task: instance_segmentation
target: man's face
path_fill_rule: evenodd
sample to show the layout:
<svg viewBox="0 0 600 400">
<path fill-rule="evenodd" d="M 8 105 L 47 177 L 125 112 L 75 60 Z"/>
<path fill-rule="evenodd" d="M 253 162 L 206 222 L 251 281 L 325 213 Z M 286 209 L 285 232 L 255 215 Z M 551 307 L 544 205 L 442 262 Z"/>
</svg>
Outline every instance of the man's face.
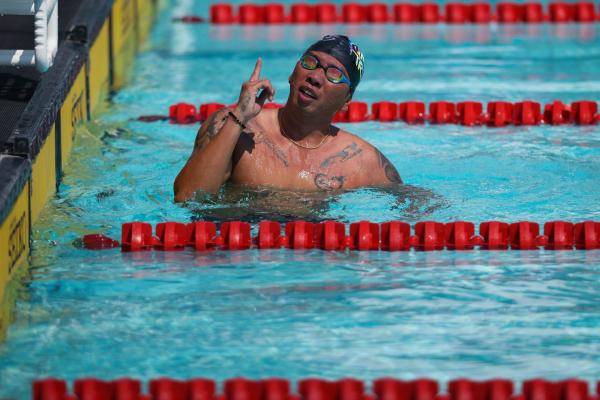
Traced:
<svg viewBox="0 0 600 400">
<path fill-rule="evenodd" d="M 328 113 L 332 116 L 344 106 L 351 98 L 349 85 L 344 83 L 338 84 L 332 82 L 327 79 L 324 68 L 318 68 L 311 70 L 305 68 L 297 61 L 295 68 L 290 77 L 290 101 L 301 109 L 310 112 Z M 317 51 L 312 51 L 308 53 L 316 56 L 324 67 L 334 66 L 340 69 L 348 77 L 348 73 L 342 64 L 335 58 L 329 54 Z"/>
</svg>

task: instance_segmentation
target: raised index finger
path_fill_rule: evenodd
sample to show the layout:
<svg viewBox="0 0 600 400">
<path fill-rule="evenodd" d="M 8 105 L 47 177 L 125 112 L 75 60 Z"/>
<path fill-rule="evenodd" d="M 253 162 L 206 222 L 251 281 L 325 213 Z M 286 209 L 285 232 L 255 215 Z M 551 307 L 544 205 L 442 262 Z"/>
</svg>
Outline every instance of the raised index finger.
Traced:
<svg viewBox="0 0 600 400">
<path fill-rule="evenodd" d="M 257 60 L 254 70 L 250 78 L 250 81 L 255 81 L 260 79 L 260 75 L 262 63 L 262 59 L 259 57 Z"/>
</svg>

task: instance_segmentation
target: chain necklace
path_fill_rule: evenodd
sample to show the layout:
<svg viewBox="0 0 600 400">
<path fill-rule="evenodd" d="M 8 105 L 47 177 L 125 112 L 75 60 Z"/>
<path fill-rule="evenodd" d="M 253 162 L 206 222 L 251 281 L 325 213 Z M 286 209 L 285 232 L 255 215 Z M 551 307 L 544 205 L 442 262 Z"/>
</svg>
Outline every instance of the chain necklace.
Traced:
<svg viewBox="0 0 600 400">
<path fill-rule="evenodd" d="M 316 149 L 322 146 L 329 136 L 330 135 L 324 135 L 324 136 L 320 143 L 315 146 L 309 146 L 303 145 L 292 139 L 291 139 L 285 131 L 281 122 L 280 112 L 279 114 L 278 112 L 278 119 L 280 130 L 283 136 L 286 138 L 292 143 L 298 147 L 309 150 Z"/>
</svg>

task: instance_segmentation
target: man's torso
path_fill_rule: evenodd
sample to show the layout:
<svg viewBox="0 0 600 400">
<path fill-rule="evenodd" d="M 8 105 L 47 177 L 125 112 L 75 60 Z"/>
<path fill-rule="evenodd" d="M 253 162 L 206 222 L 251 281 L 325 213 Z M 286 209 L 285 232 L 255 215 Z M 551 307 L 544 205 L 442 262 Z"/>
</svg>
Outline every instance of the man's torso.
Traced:
<svg viewBox="0 0 600 400">
<path fill-rule="evenodd" d="M 248 129 L 241 134 L 233 154 L 233 167 L 230 182 L 252 186 L 268 186 L 284 189 L 307 190 L 305 191 L 350 189 L 368 185 L 368 170 L 377 165 L 377 151 L 365 141 L 347 132 L 336 129 L 317 149 L 306 149 L 298 146 L 280 133 L 276 117 L 277 109 L 264 110 L 249 124 Z"/>
</svg>

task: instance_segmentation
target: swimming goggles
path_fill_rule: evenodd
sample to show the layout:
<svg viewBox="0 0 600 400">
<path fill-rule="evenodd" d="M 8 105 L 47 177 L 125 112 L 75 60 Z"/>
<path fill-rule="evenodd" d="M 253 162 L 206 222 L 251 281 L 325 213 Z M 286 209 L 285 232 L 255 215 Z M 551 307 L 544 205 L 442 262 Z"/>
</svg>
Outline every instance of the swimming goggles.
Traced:
<svg viewBox="0 0 600 400">
<path fill-rule="evenodd" d="M 306 53 L 300 58 L 300 63 L 302 67 L 308 70 L 314 70 L 318 68 L 322 68 L 325 72 L 326 78 L 331 82 L 335 84 L 340 84 L 345 83 L 352 87 L 350 80 L 346 76 L 340 68 L 333 66 L 323 66 L 318 58 L 314 55 Z"/>
</svg>

